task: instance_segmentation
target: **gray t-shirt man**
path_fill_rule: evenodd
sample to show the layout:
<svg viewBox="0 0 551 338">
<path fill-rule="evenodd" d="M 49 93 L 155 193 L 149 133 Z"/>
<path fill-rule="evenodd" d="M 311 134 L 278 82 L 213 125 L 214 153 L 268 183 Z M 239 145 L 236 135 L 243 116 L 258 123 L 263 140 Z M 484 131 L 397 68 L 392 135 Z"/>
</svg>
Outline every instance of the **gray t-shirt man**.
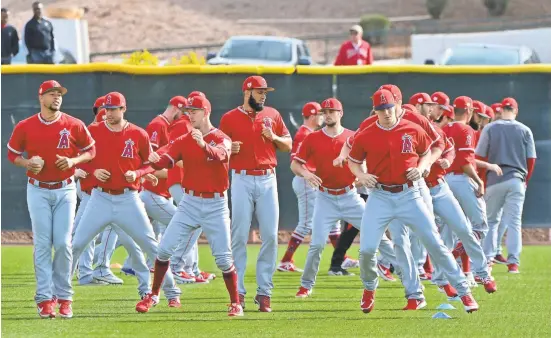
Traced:
<svg viewBox="0 0 551 338">
<path fill-rule="evenodd" d="M 476 149 L 475 154 L 479 156 L 488 158 L 488 162 L 496 164 L 500 166 L 503 172 L 503 176 L 497 176 L 495 172 L 489 170 L 487 178 L 487 187 L 516 177 L 524 181 L 528 173 L 527 162 L 527 158 L 536 158 L 536 154 L 534 140 L 532 132 L 527 126 L 515 120 L 499 120 L 489 124 L 483 129 Z"/>
</svg>

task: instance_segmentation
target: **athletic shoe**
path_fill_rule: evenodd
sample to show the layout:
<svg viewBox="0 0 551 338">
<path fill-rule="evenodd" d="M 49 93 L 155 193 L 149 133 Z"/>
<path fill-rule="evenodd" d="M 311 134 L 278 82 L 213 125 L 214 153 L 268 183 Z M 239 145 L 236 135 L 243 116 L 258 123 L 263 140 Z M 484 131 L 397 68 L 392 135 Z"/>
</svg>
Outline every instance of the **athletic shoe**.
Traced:
<svg viewBox="0 0 551 338">
<path fill-rule="evenodd" d="M 217 276 L 213 273 L 209 273 L 201 270 L 200 275 L 202 278 L 211 281 L 209 280 L 214 280 L 216 277 Z"/>
<path fill-rule="evenodd" d="M 239 299 L 241 307 L 242 305 L 243 311 L 245 308 L 245 295 L 241 294 L 239 294 Z"/>
<path fill-rule="evenodd" d="M 55 318 L 56 314 L 54 304 L 52 300 L 47 300 L 37 304 L 37 310 L 40 317 L 44 319 L 49 318 Z"/>
<path fill-rule="evenodd" d="M 60 307 L 59 308 L 59 315 L 63 318 L 71 318 L 73 317 L 72 306 L 72 301 L 68 300 L 59 300 Z"/>
<path fill-rule="evenodd" d="M 420 273 L 419 276 L 420 280 L 425 281 L 430 281 L 432 279 L 432 275 L 430 273 L 424 272 L 426 273 Z"/>
<path fill-rule="evenodd" d="M 354 274 L 342 268 L 332 268 L 328 271 L 328 275 L 333 276 L 354 276 Z"/>
<path fill-rule="evenodd" d="M 269 296 L 261 295 L 256 295 L 254 300 L 255 304 L 259 305 L 259 311 L 262 312 L 272 312 L 271 305 L 271 300 Z"/>
<path fill-rule="evenodd" d="M 452 286 L 449 283 L 443 286 L 438 286 L 438 291 L 445 294 L 448 298 L 449 299 L 454 299 L 459 296 L 458 295 L 457 290 Z"/>
<path fill-rule="evenodd" d="M 208 279 L 204 279 L 201 275 L 197 276 L 194 276 L 195 282 L 195 283 L 200 284 L 208 284 L 209 282 L 209 280 Z"/>
<path fill-rule="evenodd" d="M 190 275 L 184 271 L 179 271 L 181 272 L 173 272 L 173 276 L 176 282 L 179 284 L 195 283 L 195 277 Z"/>
<path fill-rule="evenodd" d="M 229 305 L 228 312 L 228 316 L 231 317 L 235 317 L 242 316 L 244 315 L 243 310 L 243 308 L 241 304 L 233 303 Z"/>
<path fill-rule="evenodd" d="M 403 309 L 404 310 L 416 310 L 421 309 L 427 306 L 427 304 L 425 300 L 424 299 L 418 300 L 420 299 L 408 299 L 407 304 Z"/>
<path fill-rule="evenodd" d="M 152 294 L 148 293 L 143 297 L 141 301 L 137 303 L 136 307 L 136 311 L 141 313 L 145 313 L 149 311 L 149 309 L 155 306 L 159 303 L 159 297 L 157 296 L 153 296 Z"/>
<path fill-rule="evenodd" d="M 495 256 L 493 260 L 494 260 L 495 263 L 500 264 L 507 264 L 507 260 L 503 255 L 499 254 Z"/>
<path fill-rule="evenodd" d="M 306 298 L 310 296 L 312 292 L 312 291 L 308 289 L 301 286 L 295 297 L 298 298 Z"/>
<path fill-rule="evenodd" d="M 515 274 L 519 274 L 520 272 L 518 268 L 518 265 L 513 263 L 511 264 L 506 265 L 508 266 L 508 272 L 511 273 Z"/>
<path fill-rule="evenodd" d="M 297 272 L 301 273 L 304 271 L 301 269 L 296 267 L 293 262 L 282 262 L 278 265 L 277 269 L 278 271 L 283 272 Z"/>
<path fill-rule="evenodd" d="M 179 297 L 174 298 L 170 299 L 168 303 L 168 307 L 175 308 L 180 308 L 182 306 Z"/>
<path fill-rule="evenodd" d="M 358 268 L 359 266 L 359 260 L 353 259 L 349 257 L 345 257 L 345 259 L 341 265 L 341 268 L 346 269 L 354 268 Z"/>
<path fill-rule="evenodd" d="M 125 274 L 125 275 L 129 275 L 134 276 L 136 275 L 136 272 L 131 268 L 124 268 L 124 266 L 121 270 L 121 272 Z"/>
<path fill-rule="evenodd" d="M 370 313 L 373 309 L 375 301 L 375 291 L 369 291 L 364 289 L 363 295 L 361 300 L 360 305 L 361 310 L 365 313 Z"/>
<path fill-rule="evenodd" d="M 390 270 L 381 264 L 378 263 L 377 265 L 378 271 L 379 276 L 385 280 L 386 281 L 395 282 L 396 280 L 392 275 L 390 272 Z"/>
<path fill-rule="evenodd" d="M 478 304 L 477 303 L 471 294 L 468 294 L 461 297 L 461 300 L 464 306 L 465 311 L 468 313 L 470 313 L 478 310 L 479 308 Z"/>
<path fill-rule="evenodd" d="M 97 280 L 108 283 L 108 284 L 117 285 L 121 285 L 125 282 L 123 280 L 111 274 L 108 274 L 104 276 L 94 276 L 94 279 Z"/>
<path fill-rule="evenodd" d="M 458 241 L 455 247 L 452 251 L 454 258 L 458 258 L 459 257 L 466 252 L 464 247 L 461 241 Z"/>
<path fill-rule="evenodd" d="M 488 277 L 481 280 L 486 292 L 491 294 L 497 291 L 497 287 L 496 282 L 490 277 Z"/>
<path fill-rule="evenodd" d="M 109 283 L 93 278 L 91 280 L 87 281 L 80 281 L 78 282 L 80 286 L 102 286 L 109 285 Z"/>
<path fill-rule="evenodd" d="M 467 272 L 466 274 L 465 272 L 466 279 L 468 284 L 470 288 L 478 287 L 478 285 L 475 280 L 472 272 Z"/>
</svg>

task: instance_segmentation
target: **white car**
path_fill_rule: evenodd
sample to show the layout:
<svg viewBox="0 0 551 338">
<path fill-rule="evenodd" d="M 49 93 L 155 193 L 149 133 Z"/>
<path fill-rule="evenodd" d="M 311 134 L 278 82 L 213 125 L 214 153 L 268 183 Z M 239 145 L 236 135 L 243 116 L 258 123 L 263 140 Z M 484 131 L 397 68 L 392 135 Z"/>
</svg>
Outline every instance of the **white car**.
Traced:
<svg viewBox="0 0 551 338">
<path fill-rule="evenodd" d="M 264 36 L 234 36 L 227 40 L 218 53 L 207 55 L 207 64 L 212 65 L 281 65 L 286 66 L 309 65 L 313 64 L 309 51 L 304 41 L 295 38 Z"/>
<path fill-rule="evenodd" d="M 515 65 L 536 63 L 540 63 L 539 58 L 535 51 L 528 47 L 524 46 L 513 46 L 489 44 L 480 44 L 470 43 L 468 44 L 460 44 L 452 48 L 448 48 L 443 54 L 440 64 L 443 65 Z"/>
</svg>

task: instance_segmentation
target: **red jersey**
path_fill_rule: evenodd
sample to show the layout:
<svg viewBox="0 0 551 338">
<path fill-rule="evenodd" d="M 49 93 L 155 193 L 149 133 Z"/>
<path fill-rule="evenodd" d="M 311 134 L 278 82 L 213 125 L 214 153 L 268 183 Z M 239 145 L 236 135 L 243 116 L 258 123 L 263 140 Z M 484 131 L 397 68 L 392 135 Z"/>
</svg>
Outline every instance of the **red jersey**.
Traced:
<svg viewBox="0 0 551 338">
<path fill-rule="evenodd" d="M 377 122 L 372 124 L 357 135 L 349 155 L 349 160 L 357 163 L 361 163 L 365 160 L 369 173 L 378 177 L 378 183 L 385 185 L 401 185 L 408 181 L 406 177 L 408 169 L 417 167 L 418 163 L 419 157 L 428 153 L 432 142 L 427 133 L 419 126 L 409 121 L 400 118 L 397 123 L 391 128 L 384 128 Z"/>
<path fill-rule="evenodd" d="M 350 40 L 343 43 L 340 48 L 338 55 L 334 63 L 335 66 L 346 65 L 371 65 L 373 62 L 373 57 L 370 44 L 362 39 L 359 45 L 355 45 Z"/>
<path fill-rule="evenodd" d="M 313 163 L 316 169 L 316 174 L 322 181 L 322 186 L 329 189 L 339 189 L 344 188 L 350 185 L 355 181 L 355 177 L 346 165 L 342 168 L 333 166 L 333 159 L 339 156 L 341 150 L 347 139 L 355 133 L 351 130 L 344 128 L 342 132 L 335 136 L 327 135 L 325 127 L 308 135 L 301 144 L 297 153 L 293 159 L 303 164 L 309 163 Z"/>
<path fill-rule="evenodd" d="M 462 167 L 468 164 L 472 164 L 476 169 L 475 156 L 475 149 L 476 145 L 475 142 L 476 138 L 475 131 L 468 125 L 456 122 L 452 122 L 442 128 L 446 135 L 453 140 L 456 157 L 452 165 L 448 170 L 448 172 L 463 173 Z"/>
<path fill-rule="evenodd" d="M 223 193 L 229 188 L 229 159 L 231 151 L 231 140 L 224 133 L 214 127 L 210 132 L 204 135 L 202 139 L 206 142 L 206 146 L 203 150 L 192 137 L 190 133 L 175 140 L 168 148 L 168 152 L 162 156 L 160 162 L 152 164 L 153 167 L 160 168 L 173 167 L 175 163 L 181 160 L 185 163 L 186 171 L 182 183 L 182 188 L 190 190 L 200 193 L 214 192 L 219 193 Z"/>
<path fill-rule="evenodd" d="M 447 138 L 445 133 L 438 126 L 434 124 L 433 127 L 438 133 L 445 144 L 445 148 L 441 154 L 440 159 L 444 159 L 448 160 L 451 165 L 455 157 L 455 151 L 454 147 L 453 142 Z M 441 167 L 439 163 L 434 163 L 430 169 L 429 175 L 425 178 L 426 182 L 433 183 L 431 184 L 436 184 L 437 180 L 445 176 L 447 171 Z"/>
<path fill-rule="evenodd" d="M 131 123 L 127 122 L 122 131 L 114 131 L 104 122 L 90 125 L 90 132 L 94 138 L 98 140 L 96 144 L 97 150 L 97 155 L 91 163 L 93 169 L 102 169 L 107 170 L 110 174 L 110 178 L 105 182 L 101 182 L 95 178 L 95 186 L 111 190 L 122 190 L 126 188 L 134 190 L 139 190 L 140 186 L 139 176 L 134 182 L 127 182 L 124 174 L 128 171 L 136 171 L 143 168 L 146 163 L 147 165 L 151 149 L 148 136 L 145 130 Z"/>
<path fill-rule="evenodd" d="M 293 160 L 296 155 L 301 144 L 307 136 L 313 132 L 315 131 L 313 130 L 308 127 L 304 125 L 302 125 L 298 130 L 294 137 L 292 146 L 291 155 L 291 161 Z M 311 160 L 307 165 L 308 170 L 315 172 L 315 167 Z"/>
<path fill-rule="evenodd" d="M 282 137 L 291 136 L 279 112 L 273 108 L 269 107 L 265 107 L 262 111 L 258 112 L 255 116 L 245 111 L 241 106 L 224 114 L 221 119 L 220 125 L 220 129 L 235 142 L 238 141 L 242 142 L 239 153 L 233 154 L 230 164 L 230 169 L 241 170 L 268 169 L 276 167 L 277 163 L 275 144 L 262 136 L 262 131 L 263 127 L 271 128 L 275 135 Z"/>
<path fill-rule="evenodd" d="M 82 163 L 78 165 L 78 169 L 79 168 L 84 171 L 88 174 L 85 178 L 80 178 L 80 184 L 81 190 L 89 194 L 96 184 L 96 180 L 94 176 L 93 177 L 93 172 L 94 170 L 91 162 L 86 162 L 88 163 Z M 97 124 L 97 122 L 92 122 L 88 127 L 88 129 L 95 124 Z"/>
<path fill-rule="evenodd" d="M 185 135 L 190 132 L 192 128 L 190 120 L 188 115 L 182 115 L 181 118 L 174 122 L 168 129 L 169 133 L 168 139 L 172 142 L 181 136 Z M 182 183 L 184 173 L 184 169 L 178 166 L 174 166 L 173 168 L 168 169 L 167 187 L 171 187 L 172 185 L 179 184 L 181 185 Z"/>
<path fill-rule="evenodd" d="M 67 170 L 60 170 L 56 167 L 57 155 L 72 158 L 78 156 L 78 154 L 89 150 L 94 147 L 95 142 L 90 133 L 82 121 L 67 114 L 61 112 L 55 120 L 49 121 L 45 121 L 39 113 L 19 122 L 15 127 L 8 143 L 8 149 L 13 153 L 20 155 L 26 152 L 28 158 L 35 156 L 40 156 L 44 161 L 44 165 L 41 171 L 37 174 L 28 171 L 27 176 L 43 182 L 59 182 L 67 179 L 74 175 L 74 167 Z"/>
<path fill-rule="evenodd" d="M 155 187 L 151 181 L 145 180 L 143 183 L 143 189 L 149 191 L 158 195 L 167 198 L 168 200 L 171 196 L 168 190 L 169 187 L 167 183 L 167 179 L 163 178 L 158 178 L 158 183 Z M 166 153 L 168 149 L 167 147 L 163 147 L 156 151 L 161 156 Z"/>
<path fill-rule="evenodd" d="M 168 131 L 169 127 L 169 121 L 162 115 L 158 115 L 152 120 L 146 128 L 146 132 L 148 133 L 150 139 L 150 143 L 153 149 L 156 150 L 161 147 L 169 143 L 169 135 Z M 170 198 L 170 194 L 168 190 L 167 179 L 162 179 L 160 178 L 157 185 L 155 186 L 148 180 L 144 181 L 143 186 L 144 189 L 166 198 Z M 163 155 L 160 152 L 159 155 Z"/>
</svg>

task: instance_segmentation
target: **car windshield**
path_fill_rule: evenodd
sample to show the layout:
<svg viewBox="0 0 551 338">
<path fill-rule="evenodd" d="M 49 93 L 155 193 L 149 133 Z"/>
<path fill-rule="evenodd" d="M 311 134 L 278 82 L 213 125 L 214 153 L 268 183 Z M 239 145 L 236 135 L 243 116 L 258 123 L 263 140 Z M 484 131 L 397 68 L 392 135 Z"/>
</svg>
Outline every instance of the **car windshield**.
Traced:
<svg viewBox="0 0 551 338">
<path fill-rule="evenodd" d="M 519 53 L 517 49 L 499 48 L 467 47 L 459 47 L 447 51 L 447 52 L 442 63 L 445 65 L 512 65 L 519 64 Z"/>
<path fill-rule="evenodd" d="M 254 59 L 274 61 L 290 62 L 292 59 L 292 45 L 290 42 L 278 41 L 254 40 L 230 40 L 225 45 L 220 53 L 220 57 L 232 59 Z"/>
</svg>

